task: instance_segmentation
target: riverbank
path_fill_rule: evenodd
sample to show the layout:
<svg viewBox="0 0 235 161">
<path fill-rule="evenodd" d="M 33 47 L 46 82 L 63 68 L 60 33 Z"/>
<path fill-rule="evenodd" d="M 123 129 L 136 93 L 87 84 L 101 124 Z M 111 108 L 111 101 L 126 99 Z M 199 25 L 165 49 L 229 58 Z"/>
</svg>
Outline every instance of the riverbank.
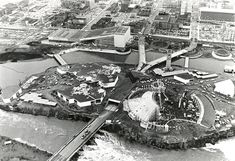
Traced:
<svg viewBox="0 0 235 161">
<path fill-rule="evenodd" d="M 35 147 L 32 147 L 27 145 L 8 138 L 3 136 L 0 136 L 0 160 L 3 161 L 40 161 L 44 161 L 48 159 L 48 158 L 52 155 L 48 153 L 40 150 Z"/>
<path fill-rule="evenodd" d="M 128 141 L 137 143 L 153 147 L 154 148 L 162 149 L 175 150 L 184 150 L 193 148 L 197 148 L 206 147 L 207 144 L 210 144 L 215 145 L 220 140 L 226 139 L 230 137 L 235 136 L 235 127 L 233 127 L 229 129 L 217 131 L 215 130 L 209 131 L 205 133 L 199 137 L 195 137 L 187 139 L 169 141 L 172 140 L 167 137 L 164 137 L 156 135 L 155 137 L 148 137 L 148 132 L 144 132 L 144 133 L 137 130 L 133 127 L 129 127 L 124 124 L 112 124 L 110 125 L 106 125 L 103 129 L 113 133 L 115 133 L 119 136 L 124 138 Z"/>
<path fill-rule="evenodd" d="M 230 128 L 221 130 L 210 130 L 203 132 L 197 132 L 200 133 L 196 136 L 192 136 L 187 139 L 183 138 L 179 139 L 173 139 L 168 136 L 160 134 L 156 134 L 154 137 L 149 135 L 148 131 L 143 131 L 143 129 L 136 128 L 135 126 L 128 126 L 128 123 L 122 122 L 122 124 L 117 124 L 117 123 L 106 125 L 105 125 L 102 129 L 112 133 L 114 133 L 130 142 L 134 142 L 145 145 L 160 149 L 177 150 L 184 150 L 192 148 L 198 148 L 205 147 L 208 143 L 213 145 L 219 141 L 220 140 L 235 136 L 235 127 Z M 75 115 L 68 115 L 64 114 L 64 115 L 60 113 L 59 115 L 52 115 L 48 117 L 53 117 L 64 120 L 70 120 L 77 121 L 81 120 L 87 122 L 91 119 L 87 116 L 79 114 Z M 38 115 L 47 116 L 48 118 L 47 111 L 48 110 L 43 110 L 35 112 L 36 111 L 31 110 L 19 111 L 14 111 L 14 109 L 13 112 L 18 112 L 26 114 L 31 114 L 36 116 Z M 13 111 L 8 107 L 10 106 L 0 106 L 1 109 L 7 111 Z"/>
</svg>

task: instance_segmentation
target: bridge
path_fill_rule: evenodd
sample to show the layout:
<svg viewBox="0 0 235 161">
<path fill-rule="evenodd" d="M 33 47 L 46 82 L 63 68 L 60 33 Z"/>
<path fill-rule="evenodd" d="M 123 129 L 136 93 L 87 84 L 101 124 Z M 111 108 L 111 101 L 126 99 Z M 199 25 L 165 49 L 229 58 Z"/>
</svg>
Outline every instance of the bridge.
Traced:
<svg viewBox="0 0 235 161">
<path fill-rule="evenodd" d="M 54 54 L 53 56 L 57 62 L 61 65 L 67 65 L 67 64 L 63 58 L 58 54 Z"/>
<path fill-rule="evenodd" d="M 197 1 L 194 0 L 195 2 L 196 7 L 193 8 L 191 20 L 191 36 L 192 40 L 190 46 L 186 48 L 179 51 L 177 51 L 171 54 L 171 58 L 177 57 L 186 53 L 193 50 L 193 49 L 197 47 L 198 29 L 198 25 L 197 21 L 199 14 L 198 5 L 199 5 Z M 146 55 L 143 47 L 145 45 L 143 42 L 139 41 L 139 63 L 136 70 L 140 71 L 144 73 L 145 72 L 152 67 L 161 63 L 167 60 L 167 56 L 164 56 L 160 58 L 154 60 L 150 62 L 146 62 Z M 160 12 L 156 10 L 155 9 L 153 13 L 152 11 L 152 15 L 149 20 L 151 21 L 154 16 Z M 158 9 L 162 4 L 162 0 L 159 0 Z M 150 25 L 147 25 L 148 31 L 149 32 L 151 27 Z M 187 68 L 188 66 L 188 59 L 186 59 L 187 63 L 185 64 Z M 151 23 L 152 22 L 148 23 L 151 24 Z M 140 36 L 139 40 L 141 38 Z M 143 46 L 142 45 L 143 43 Z"/>
<path fill-rule="evenodd" d="M 137 69 L 139 71 L 142 67 L 145 63 L 146 65 L 146 58 L 145 54 L 146 56 L 145 51 L 145 38 L 142 34 L 141 36 L 140 34 L 138 42 L 139 54 L 139 61 Z"/>
<path fill-rule="evenodd" d="M 164 57 L 159 58 L 147 63 L 147 64 L 144 68 L 139 71 L 144 72 L 145 72 L 152 67 L 163 62 L 167 60 L 167 56 L 162 56 Z M 190 46 L 186 48 L 179 51 L 175 52 L 171 54 L 171 58 L 173 58 L 181 55 L 193 50 L 195 47 L 196 49 L 197 43 L 193 42 L 191 42 Z"/>
<path fill-rule="evenodd" d="M 117 104 L 108 104 L 105 109 L 103 113 L 102 113 L 96 118 L 92 120 L 80 131 L 68 142 L 58 151 L 50 158 L 46 161 L 69 161 L 74 154 L 89 140 L 104 124 L 107 119 L 115 112 L 119 109 L 118 108 L 117 106 L 118 102 L 116 102 Z"/>
</svg>

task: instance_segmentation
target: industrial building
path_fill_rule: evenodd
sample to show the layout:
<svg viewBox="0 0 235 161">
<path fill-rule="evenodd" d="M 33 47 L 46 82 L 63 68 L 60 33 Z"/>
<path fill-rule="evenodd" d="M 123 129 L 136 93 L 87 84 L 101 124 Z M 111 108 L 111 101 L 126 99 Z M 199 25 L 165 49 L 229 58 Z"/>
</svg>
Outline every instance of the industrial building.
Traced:
<svg viewBox="0 0 235 161">
<path fill-rule="evenodd" d="M 85 31 L 81 31 L 76 29 L 74 29 L 61 28 L 57 30 L 49 35 L 48 38 L 49 41 L 62 42 L 78 42 L 81 37 L 83 36 L 84 32 Z"/>
<path fill-rule="evenodd" d="M 125 48 L 128 41 L 131 39 L 130 28 L 129 26 L 118 26 L 116 27 L 112 27 L 100 29 L 89 31 L 89 33 L 87 35 L 80 39 L 80 41 L 87 41 L 94 40 L 95 44 L 102 46 L 113 46 L 117 48 Z"/>
<path fill-rule="evenodd" d="M 109 47 L 113 47 L 119 49 L 124 49 L 126 46 L 127 42 L 131 39 L 130 28 L 129 26 L 119 26 L 117 27 L 112 27 L 87 31 L 83 31 L 75 29 L 65 29 L 65 28 L 57 30 L 48 36 L 48 40 L 50 41 L 61 42 L 66 42 L 70 43 L 75 42 L 81 42 L 92 41 L 98 46 Z"/>
<path fill-rule="evenodd" d="M 211 8 L 204 7 L 200 8 L 200 15 L 199 20 L 202 22 L 221 22 L 234 23 L 235 21 L 235 10 L 227 9 L 223 9 Z"/>
<path fill-rule="evenodd" d="M 233 81 L 231 79 L 227 79 L 229 80 L 225 80 L 220 82 L 215 83 L 215 87 L 214 91 L 222 94 L 227 96 L 234 97 L 235 89 L 235 87 Z"/>
</svg>

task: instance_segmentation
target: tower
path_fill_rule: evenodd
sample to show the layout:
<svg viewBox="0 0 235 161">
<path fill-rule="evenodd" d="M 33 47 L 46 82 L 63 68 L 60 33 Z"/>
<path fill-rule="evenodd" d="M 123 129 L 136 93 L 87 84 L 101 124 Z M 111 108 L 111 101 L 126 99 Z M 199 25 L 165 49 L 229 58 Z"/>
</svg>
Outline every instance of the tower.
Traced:
<svg viewBox="0 0 235 161">
<path fill-rule="evenodd" d="M 172 52 L 170 49 L 167 53 L 167 57 L 166 64 L 165 71 L 172 71 L 173 69 L 171 66 L 171 56 Z"/>
</svg>

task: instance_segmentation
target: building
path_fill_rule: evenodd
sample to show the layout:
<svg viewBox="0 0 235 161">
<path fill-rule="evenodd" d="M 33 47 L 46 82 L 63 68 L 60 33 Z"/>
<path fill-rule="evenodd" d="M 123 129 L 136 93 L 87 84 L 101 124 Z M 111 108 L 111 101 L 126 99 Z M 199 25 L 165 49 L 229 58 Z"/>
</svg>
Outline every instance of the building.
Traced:
<svg viewBox="0 0 235 161">
<path fill-rule="evenodd" d="M 76 29 L 68 29 L 62 28 L 57 30 L 48 36 L 48 40 L 50 41 L 59 42 L 65 42 L 70 43 L 79 42 L 94 41 L 92 42 L 96 44 L 96 46 L 110 47 L 114 47 L 118 49 L 123 49 L 125 48 L 128 41 L 132 38 L 130 34 L 130 27 L 128 26 L 120 26 L 116 27 L 113 27 L 98 29 L 87 31 L 83 31 Z"/>
<path fill-rule="evenodd" d="M 64 90 L 60 90 L 56 91 L 57 96 L 62 99 L 62 100 L 68 104 L 74 104 L 81 108 L 84 107 L 90 106 L 93 104 L 101 104 L 107 92 L 100 87 L 93 87 L 85 83 L 81 83 L 74 87 L 71 87 Z"/>
<path fill-rule="evenodd" d="M 65 66 L 60 66 L 56 68 L 57 72 L 62 75 L 67 73 L 69 71 L 70 67 L 69 65 L 63 65 Z"/>
<path fill-rule="evenodd" d="M 22 89 L 26 89 L 39 77 L 35 76 L 31 76 L 28 80 L 27 78 L 27 81 L 21 85 Z"/>
<path fill-rule="evenodd" d="M 170 15 L 168 14 L 162 14 L 160 15 L 159 13 L 159 15 L 155 17 L 154 21 L 156 25 L 157 28 L 164 29 L 169 29 L 170 27 L 168 24 L 170 19 Z"/>
<path fill-rule="evenodd" d="M 187 13 L 192 13 L 192 7 L 193 3 L 192 0 L 182 0 L 181 3 L 180 10 L 180 14 L 183 15 Z"/>
<path fill-rule="evenodd" d="M 218 75 L 214 73 L 211 74 L 207 72 L 199 71 L 190 71 L 189 74 L 199 79 L 209 79 L 218 77 Z"/>
<path fill-rule="evenodd" d="M 235 71 L 235 66 L 231 66 L 225 65 L 224 68 L 224 72 L 230 73 L 234 73 Z"/>
<path fill-rule="evenodd" d="M 191 83 L 189 82 L 193 80 L 193 76 L 187 73 L 183 73 L 183 74 L 174 75 L 174 79 L 185 84 Z"/>
<path fill-rule="evenodd" d="M 167 30 L 170 29 L 178 29 L 180 25 L 180 23 L 178 21 L 178 17 L 177 17 L 173 15 L 167 14 L 163 13 L 165 14 L 160 14 L 157 16 L 156 16 L 154 21 L 156 26 L 156 28 L 161 29 Z"/>
<path fill-rule="evenodd" d="M 99 85 L 104 88 L 108 88 L 115 87 L 118 81 L 118 76 L 116 75 L 110 75 L 108 76 L 103 74 L 99 74 L 97 78 L 99 81 Z"/>
<path fill-rule="evenodd" d="M 147 91 L 139 98 L 135 98 L 124 101 L 123 105 L 124 107 L 124 111 L 127 111 L 130 118 L 134 120 L 138 120 L 142 122 L 149 122 L 153 121 L 160 116 L 160 107 L 153 98 L 154 92 L 152 91 Z"/>
<path fill-rule="evenodd" d="M 84 33 L 86 33 L 85 31 L 81 31 L 76 29 L 70 29 L 63 28 L 59 29 L 49 35 L 48 38 L 49 41 L 60 42 L 65 42 L 70 43 L 75 42 L 79 42 L 80 38 L 82 38 Z"/>
<path fill-rule="evenodd" d="M 235 89 L 233 81 L 231 79 L 227 79 L 229 80 L 225 80 L 220 82 L 215 83 L 215 87 L 214 91 L 222 94 L 227 96 L 234 97 Z"/>
<path fill-rule="evenodd" d="M 126 47 L 127 42 L 131 39 L 130 28 L 129 26 L 118 26 L 116 27 L 112 27 L 100 29 L 94 30 L 89 31 L 89 32 L 87 35 L 80 39 L 80 41 L 84 41 L 82 42 L 93 40 L 97 45 L 104 46 L 111 46 L 122 49 Z"/>
<path fill-rule="evenodd" d="M 96 7 L 97 5 L 95 1 L 96 0 L 88 0 L 88 4 L 90 9 L 92 9 Z"/>
<path fill-rule="evenodd" d="M 224 23 L 222 22 L 233 23 L 234 25 L 235 19 L 235 10 L 227 9 L 223 9 L 211 8 L 203 7 L 201 8 L 200 9 L 200 15 L 199 20 L 202 22 L 219 22 Z"/>
<path fill-rule="evenodd" d="M 28 93 L 26 93 L 20 97 L 20 100 L 30 103 L 34 103 L 39 104 L 50 106 L 56 106 L 57 104 L 58 103 L 42 98 L 42 94 L 33 92 L 32 93 L 30 92 Z"/>
</svg>

